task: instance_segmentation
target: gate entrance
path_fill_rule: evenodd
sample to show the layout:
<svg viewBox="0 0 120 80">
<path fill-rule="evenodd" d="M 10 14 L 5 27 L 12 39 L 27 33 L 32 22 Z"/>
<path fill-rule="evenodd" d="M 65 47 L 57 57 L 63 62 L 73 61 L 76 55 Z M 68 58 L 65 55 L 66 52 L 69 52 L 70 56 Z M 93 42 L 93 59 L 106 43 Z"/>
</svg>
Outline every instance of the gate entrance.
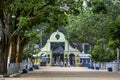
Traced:
<svg viewBox="0 0 120 80">
<path fill-rule="evenodd" d="M 42 47 L 38 55 L 39 56 L 43 53 L 47 54 L 46 55 L 46 64 L 47 66 L 54 65 L 61 65 L 62 67 L 62 63 L 64 65 L 70 63 L 72 64 L 70 65 L 77 65 L 80 63 L 76 63 L 81 61 L 75 61 L 76 59 L 74 58 L 78 57 L 76 55 L 80 54 L 79 50 L 76 49 L 72 47 L 69 43 L 65 38 L 65 35 L 61 32 L 57 30 L 56 32 L 52 33 L 50 37 L 47 41 L 48 42 L 44 45 L 43 49 Z"/>
<path fill-rule="evenodd" d="M 52 65 L 57 66 L 59 66 L 61 62 L 64 62 L 64 43 L 62 42 L 53 42 L 51 43 L 52 55 Z"/>
</svg>

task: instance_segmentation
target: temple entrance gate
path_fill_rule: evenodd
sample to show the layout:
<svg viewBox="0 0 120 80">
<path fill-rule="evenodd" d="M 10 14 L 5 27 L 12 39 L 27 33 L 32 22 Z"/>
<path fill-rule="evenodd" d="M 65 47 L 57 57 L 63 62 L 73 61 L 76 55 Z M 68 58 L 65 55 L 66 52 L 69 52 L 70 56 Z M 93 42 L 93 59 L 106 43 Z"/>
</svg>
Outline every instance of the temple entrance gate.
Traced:
<svg viewBox="0 0 120 80">
<path fill-rule="evenodd" d="M 52 54 L 52 65 L 54 65 L 59 66 L 61 62 L 64 62 L 64 42 L 51 42 L 51 46 Z"/>
<path fill-rule="evenodd" d="M 73 66 L 80 63 L 79 60 L 77 64 L 77 55 L 81 54 L 80 53 L 79 50 L 76 49 L 71 47 L 71 46 L 67 40 L 65 39 L 65 35 L 61 32 L 60 32 L 57 30 L 56 32 L 52 33 L 50 37 L 47 41 L 47 42 L 43 48 L 41 50 L 38 55 L 39 56 L 43 53 L 47 54 L 46 55 L 46 60 L 47 58 L 46 65 L 51 65 L 49 66 L 53 65 L 57 65 L 55 66 L 60 65 L 61 62 L 65 63 L 66 62 L 70 59 L 71 65 Z M 71 54 L 72 53 L 74 54 Z"/>
</svg>

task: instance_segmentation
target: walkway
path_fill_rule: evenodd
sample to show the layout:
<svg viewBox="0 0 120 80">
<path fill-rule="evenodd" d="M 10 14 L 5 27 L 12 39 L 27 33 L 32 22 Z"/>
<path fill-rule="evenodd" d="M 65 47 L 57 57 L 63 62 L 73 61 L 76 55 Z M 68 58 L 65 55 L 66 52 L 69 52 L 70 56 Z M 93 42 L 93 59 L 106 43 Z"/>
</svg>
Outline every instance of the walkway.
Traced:
<svg viewBox="0 0 120 80">
<path fill-rule="evenodd" d="M 38 70 L 30 71 L 30 72 L 26 74 L 22 74 L 16 77 L 12 78 L 7 78 L 4 80 L 109 80 L 107 79 L 112 80 L 120 80 L 120 72 L 110 72 L 99 70 L 101 71 L 93 70 L 81 67 L 50 67 L 46 66 L 48 67 L 40 67 L 40 69 Z"/>
</svg>

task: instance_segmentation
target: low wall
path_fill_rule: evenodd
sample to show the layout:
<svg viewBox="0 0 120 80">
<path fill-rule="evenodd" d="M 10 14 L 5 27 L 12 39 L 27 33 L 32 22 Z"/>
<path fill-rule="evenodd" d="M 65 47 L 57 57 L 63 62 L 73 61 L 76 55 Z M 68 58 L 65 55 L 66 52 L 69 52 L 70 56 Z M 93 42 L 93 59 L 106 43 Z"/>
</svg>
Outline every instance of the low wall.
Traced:
<svg viewBox="0 0 120 80">
<path fill-rule="evenodd" d="M 23 69 L 30 69 L 28 68 L 32 67 L 32 63 L 28 63 L 22 62 L 24 63 L 12 63 L 8 64 L 7 68 L 8 72 L 8 76 L 9 75 L 17 73 L 22 72 Z"/>
<path fill-rule="evenodd" d="M 112 71 L 118 71 L 119 69 L 119 64 L 117 63 L 109 62 L 106 62 L 102 63 L 94 63 L 93 66 L 96 67 L 100 67 L 102 69 L 106 69 L 107 70 L 110 66 L 112 69 Z"/>
<path fill-rule="evenodd" d="M 106 63 L 106 68 L 107 70 L 110 66 L 112 69 L 112 71 L 118 71 L 119 69 L 119 64 L 117 63 Z"/>
</svg>

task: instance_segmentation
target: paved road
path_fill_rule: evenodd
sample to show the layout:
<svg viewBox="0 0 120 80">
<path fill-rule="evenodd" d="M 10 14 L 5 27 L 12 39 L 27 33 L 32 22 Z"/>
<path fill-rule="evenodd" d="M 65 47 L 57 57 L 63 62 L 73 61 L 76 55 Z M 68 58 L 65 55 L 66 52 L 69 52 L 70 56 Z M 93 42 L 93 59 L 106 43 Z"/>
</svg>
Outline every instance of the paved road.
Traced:
<svg viewBox="0 0 120 80">
<path fill-rule="evenodd" d="M 89 69 L 81 67 L 69 67 L 71 68 L 65 67 L 40 67 L 40 69 L 38 70 L 32 71 L 26 74 L 22 74 L 16 77 L 12 78 L 6 78 L 6 80 L 63 80 L 61 79 L 68 80 L 109 80 L 107 79 L 112 80 L 120 80 L 120 72 L 109 72 L 101 70 L 100 71 L 94 70 Z"/>
</svg>

